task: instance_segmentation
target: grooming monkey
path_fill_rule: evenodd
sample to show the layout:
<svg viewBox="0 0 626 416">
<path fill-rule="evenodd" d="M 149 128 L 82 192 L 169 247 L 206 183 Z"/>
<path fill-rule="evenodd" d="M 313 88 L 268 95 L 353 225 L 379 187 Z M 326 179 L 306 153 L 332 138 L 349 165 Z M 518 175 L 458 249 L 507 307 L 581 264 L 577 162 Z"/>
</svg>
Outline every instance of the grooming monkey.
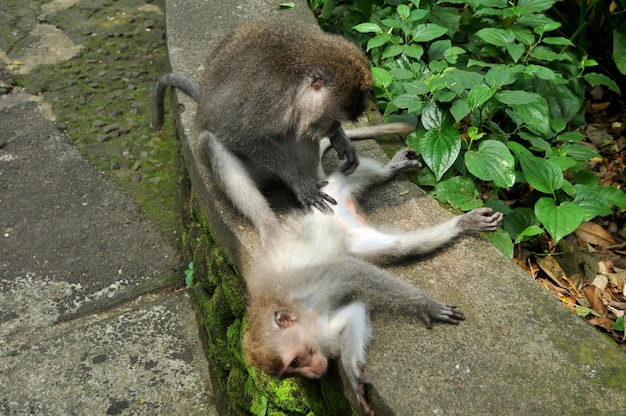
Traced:
<svg viewBox="0 0 626 416">
<path fill-rule="evenodd" d="M 413 151 L 403 149 L 385 166 L 364 158 L 353 174 L 347 176 L 338 171 L 330 175 L 323 190 L 337 202 L 333 215 L 325 215 L 316 210 L 309 214 L 295 213 L 286 220 L 264 245 L 255 260 L 255 269 L 246 279 L 249 296 L 248 316 L 250 329 L 244 334 L 243 345 L 247 361 L 269 374 L 280 377 L 296 374 L 311 378 L 320 378 L 326 370 L 328 357 L 340 357 L 344 369 L 364 413 L 374 415 L 366 399 L 365 387 L 368 382 L 363 375 L 367 346 L 371 336 L 371 329 L 364 302 L 358 300 L 358 294 L 369 291 L 403 301 L 430 327 L 434 320 L 456 325 L 465 318 L 457 308 L 434 300 L 415 287 L 374 265 L 434 250 L 466 231 L 495 231 L 503 216 L 487 208 L 480 208 L 433 227 L 390 234 L 372 228 L 357 211 L 355 200 L 370 185 L 388 180 L 402 170 L 420 166 Z"/>
<path fill-rule="evenodd" d="M 207 151 L 215 178 L 227 196 L 263 235 L 267 230 L 275 227 L 278 220 L 258 188 L 274 177 L 285 183 L 306 210 L 313 208 L 329 213 L 335 200 L 319 189 L 324 175 L 320 162 L 319 138 L 329 137 L 332 146 L 345 162 L 341 169 L 344 174 L 351 174 L 359 163 L 353 144 L 340 126 L 342 121 L 354 120 L 365 110 L 367 93 L 373 84 L 367 59 L 359 47 L 339 36 L 324 33 L 320 28 L 307 23 L 298 24 L 289 16 L 244 23 L 225 38 L 208 57 L 200 85 L 178 74 L 167 74 L 160 79 L 155 87 L 153 107 L 153 127 L 158 130 L 163 124 L 165 90 L 171 86 L 179 89 L 198 103 L 196 118 L 198 138 Z M 392 131 L 408 133 L 413 130 L 409 125 L 399 123 L 394 126 L 380 129 L 388 135 Z M 359 135 L 375 136 L 377 132 L 360 130 Z"/>
</svg>

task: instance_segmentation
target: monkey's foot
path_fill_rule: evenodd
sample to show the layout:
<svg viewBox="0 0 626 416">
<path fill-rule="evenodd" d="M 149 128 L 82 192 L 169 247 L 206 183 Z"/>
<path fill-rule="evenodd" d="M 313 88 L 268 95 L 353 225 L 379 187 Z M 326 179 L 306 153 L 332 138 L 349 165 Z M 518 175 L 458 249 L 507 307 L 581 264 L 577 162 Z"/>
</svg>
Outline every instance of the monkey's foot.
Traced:
<svg viewBox="0 0 626 416">
<path fill-rule="evenodd" d="M 471 230 L 483 232 L 495 232 L 503 219 L 503 214 L 499 212 L 495 212 L 494 214 L 491 208 L 478 208 L 461 216 L 458 224 L 461 229 L 466 230 Z"/>
<path fill-rule="evenodd" d="M 391 161 L 387 164 L 387 168 L 393 172 L 401 171 L 408 169 L 418 169 L 423 166 L 417 159 L 417 155 L 415 151 L 407 148 L 399 151 L 394 155 Z"/>
<path fill-rule="evenodd" d="M 361 375 L 358 379 L 358 389 L 357 394 L 358 400 L 363 412 L 367 416 L 375 416 L 375 412 L 371 408 L 366 398 L 367 388 L 371 383 L 371 381 L 363 377 L 364 367 L 364 363 L 358 362 L 358 368 Z"/>
</svg>

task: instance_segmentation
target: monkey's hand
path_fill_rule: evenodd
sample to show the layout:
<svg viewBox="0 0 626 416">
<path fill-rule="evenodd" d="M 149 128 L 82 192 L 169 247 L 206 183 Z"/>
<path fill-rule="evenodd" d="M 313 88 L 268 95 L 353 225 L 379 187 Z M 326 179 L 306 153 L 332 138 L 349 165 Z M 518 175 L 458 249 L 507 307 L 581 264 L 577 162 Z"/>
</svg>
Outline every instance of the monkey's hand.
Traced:
<svg viewBox="0 0 626 416">
<path fill-rule="evenodd" d="M 329 137 L 331 144 L 336 151 L 340 160 L 346 159 L 346 162 L 340 167 L 340 171 L 344 174 L 349 174 L 355 171 L 359 163 L 355 148 L 352 142 L 346 136 L 340 125 L 335 133 Z"/>
<path fill-rule="evenodd" d="M 503 214 L 499 212 L 495 212 L 495 214 L 491 208 L 479 208 L 462 215 L 459 219 L 458 225 L 462 230 L 467 231 L 494 232 L 503 220 Z"/>
<path fill-rule="evenodd" d="M 392 160 L 388 163 L 386 167 L 394 174 L 397 172 L 402 171 L 408 169 L 417 169 L 422 167 L 422 165 L 417 159 L 417 155 L 415 151 L 411 149 L 406 148 L 399 151 L 393 156 Z"/>
<path fill-rule="evenodd" d="M 442 303 L 429 298 L 423 298 L 418 306 L 418 312 L 419 316 L 424 322 L 427 328 L 431 329 L 433 321 L 437 321 L 457 325 L 463 320 L 465 320 L 463 313 L 455 306 Z"/>
<path fill-rule="evenodd" d="M 333 213 L 332 209 L 328 204 L 336 205 L 337 204 L 336 200 L 326 193 L 320 191 L 321 186 L 322 187 L 328 183 L 325 181 L 320 184 L 317 184 L 313 181 L 308 181 L 297 188 L 294 191 L 298 200 L 306 211 L 311 211 L 313 207 L 324 213 Z"/>
</svg>

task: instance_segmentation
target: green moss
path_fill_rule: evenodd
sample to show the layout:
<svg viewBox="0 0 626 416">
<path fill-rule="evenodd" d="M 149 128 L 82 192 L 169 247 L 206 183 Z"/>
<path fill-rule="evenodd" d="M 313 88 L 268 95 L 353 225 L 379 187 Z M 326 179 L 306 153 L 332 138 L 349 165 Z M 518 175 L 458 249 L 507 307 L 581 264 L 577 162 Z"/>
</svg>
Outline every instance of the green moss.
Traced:
<svg viewBox="0 0 626 416">
<path fill-rule="evenodd" d="M 142 7 L 146 2 L 138 0 L 122 0 L 114 2 L 101 2 L 100 6 L 93 7 L 96 2 L 85 0 L 72 7 L 48 15 L 46 23 L 55 25 L 75 42 L 83 46 L 83 50 L 70 60 L 55 66 L 44 65 L 36 68 L 29 74 L 17 77 L 15 81 L 33 95 L 44 93 L 44 101 L 51 105 L 59 125 L 78 146 L 90 162 L 140 205 L 147 216 L 161 231 L 170 242 L 178 245 L 182 229 L 181 216 L 181 184 L 184 174 L 179 141 L 175 138 L 173 122 L 170 117 L 161 132 L 155 133 L 150 129 L 152 89 L 158 77 L 168 71 L 164 38 L 164 17 L 156 7 Z M 22 27 L 25 32 L 33 28 L 27 24 Z M 21 53 L 19 48 L 12 53 Z"/>
</svg>

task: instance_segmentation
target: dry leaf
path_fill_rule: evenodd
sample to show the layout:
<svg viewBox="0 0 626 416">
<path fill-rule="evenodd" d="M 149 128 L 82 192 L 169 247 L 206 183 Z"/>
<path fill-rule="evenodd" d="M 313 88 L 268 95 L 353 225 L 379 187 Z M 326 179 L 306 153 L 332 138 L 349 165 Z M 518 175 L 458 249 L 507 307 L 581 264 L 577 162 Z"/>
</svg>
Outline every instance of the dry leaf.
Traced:
<svg viewBox="0 0 626 416">
<path fill-rule="evenodd" d="M 556 260 L 553 256 L 545 256 L 545 257 L 537 259 L 537 262 L 540 267 L 557 285 L 567 288 L 563 281 L 563 277 L 565 274 L 563 270 Z"/>
<path fill-rule="evenodd" d="M 610 319 L 606 317 L 594 317 L 588 320 L 592 325 L 598 326 L 610 331 L 613 330 L 613 320 Z"/>
<path fill-rule="evenodd" d="M 583 290 L 586 296 L 589 301 L 592 308 L 594 310 L 600 314 L 604 314 L 606 312 L 606 308 L 601 298 L 600 294 L 600 290 L 594 286 L 586 286 Z"/>
<path fill-rule="evenodd" d="M 608 279 L 606 276 L 598 274 L 594 279 L 592 283 L 592 285 L 600 289 L 605 289 L 608 284 Z"/>
<path fill-rule="evenodd" d="M 607 247 L 613 245 L 617 243 L 613 236 L 609 233 L 601 226 L 595 223 L 591 222 L 583 222 L 575 231 L 575 235 L 580 238 L 587 242 L 598 246 Z"/>
</svg>

